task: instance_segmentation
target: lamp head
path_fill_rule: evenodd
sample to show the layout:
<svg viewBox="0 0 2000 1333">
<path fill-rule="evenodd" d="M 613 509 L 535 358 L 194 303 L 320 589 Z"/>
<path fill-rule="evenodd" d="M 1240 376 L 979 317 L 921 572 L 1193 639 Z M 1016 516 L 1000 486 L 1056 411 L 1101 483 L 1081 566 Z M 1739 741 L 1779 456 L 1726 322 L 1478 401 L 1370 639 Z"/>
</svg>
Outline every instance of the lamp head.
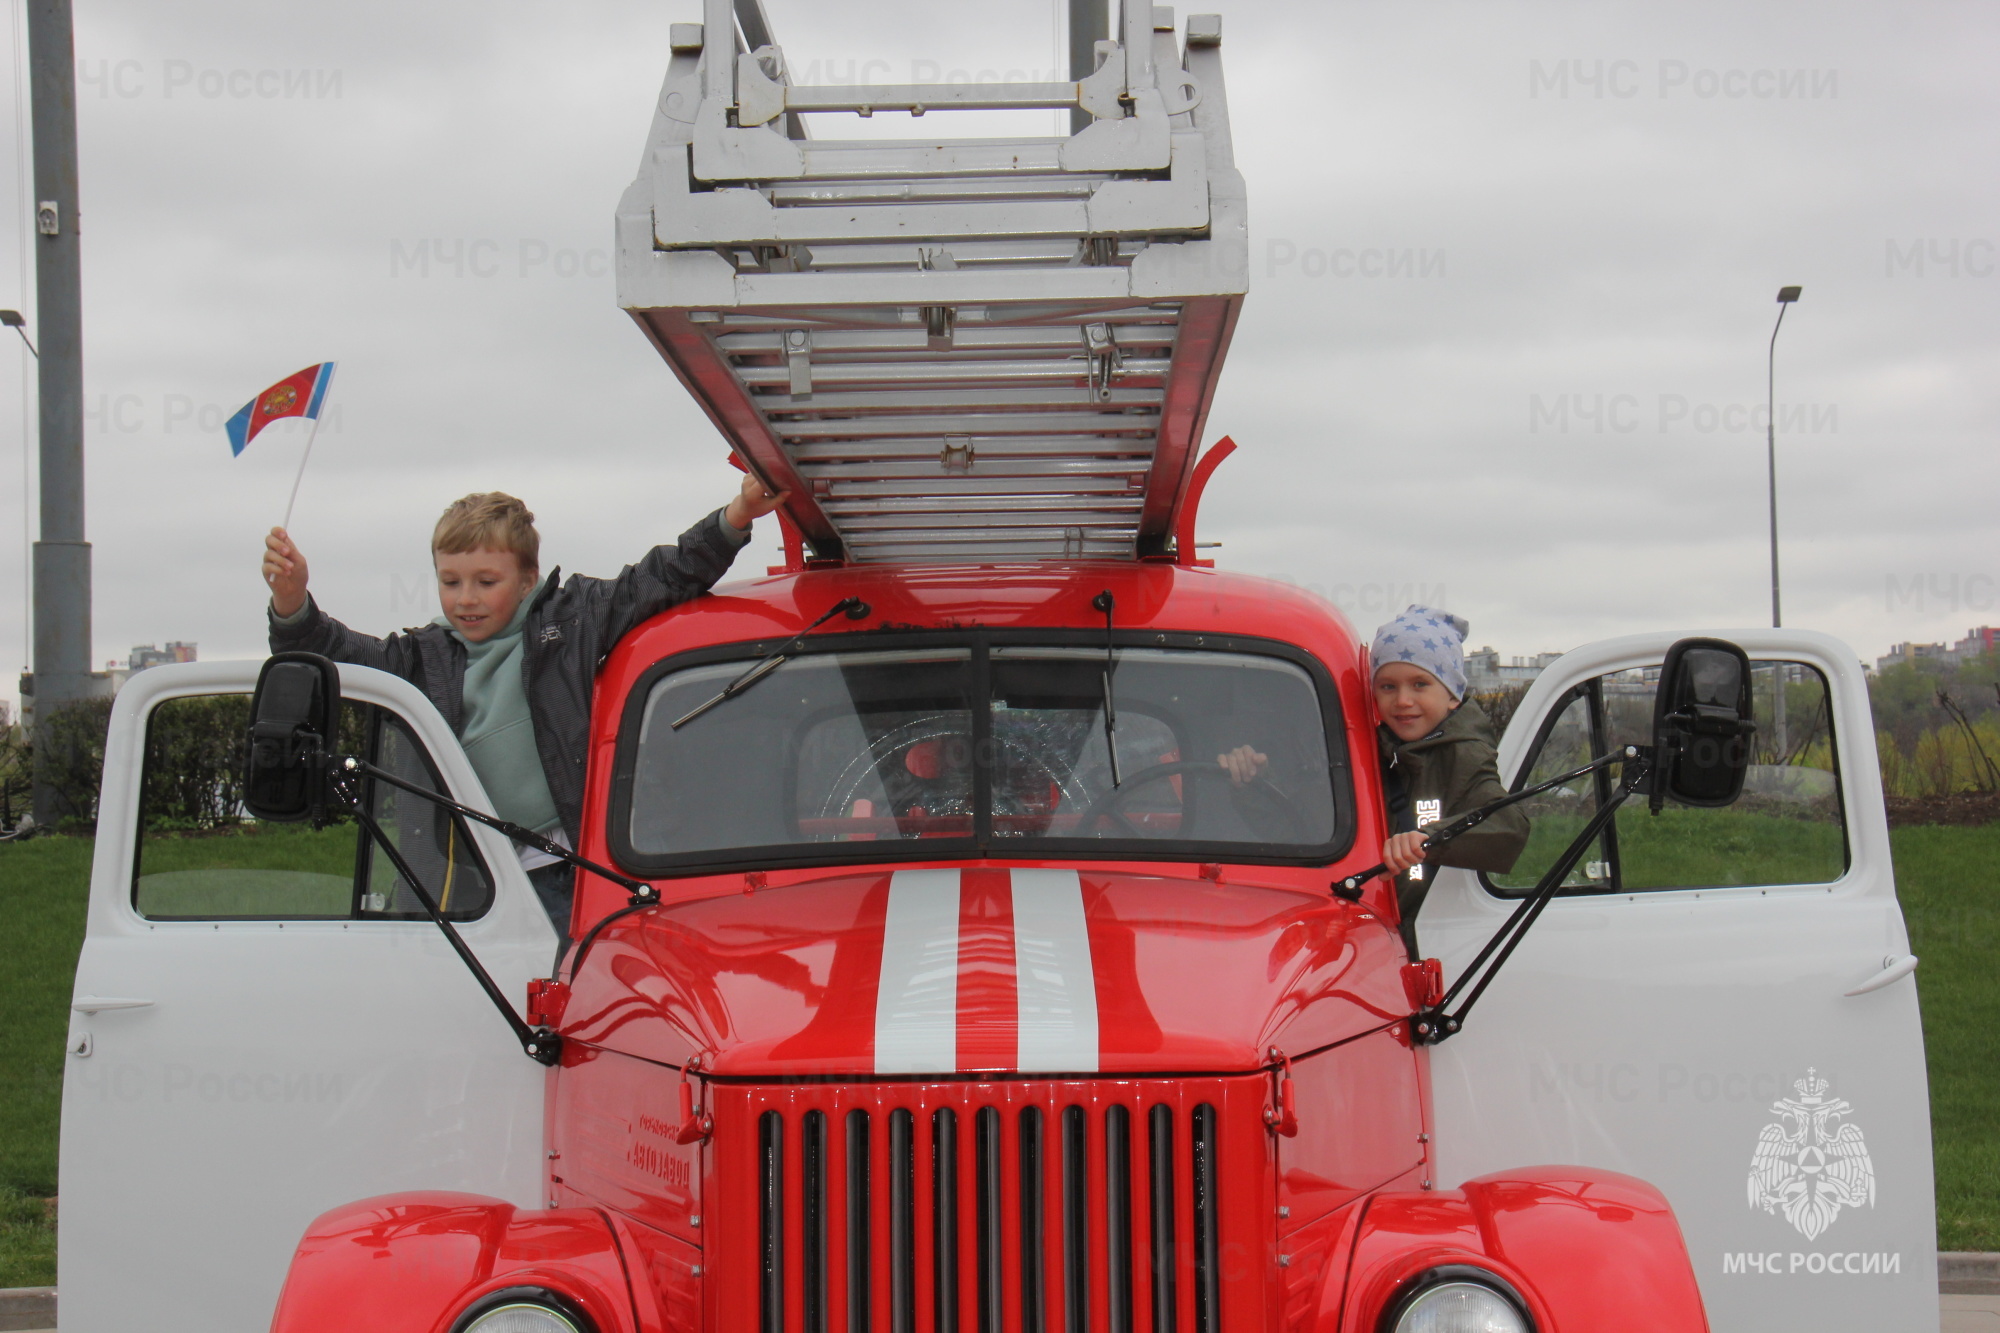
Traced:
<svg viewBox="0 0 2000 1333">
<path fill-rule="evenodd" d="M 1794 285 L 1782 287 L 1779 291 L 1777 297 L 1778 303 L 1785 304 L 1793 303 L 1799 300 L 1802 290 L 1801 286 Z"/>
<path fill-rule="evenodd" d="M 24 327 L 25 323 L 24 317 L 17 311 L 9 309 L 10 310 L 0 310 L 0 326 L 13 327 Z"/>
</svg>

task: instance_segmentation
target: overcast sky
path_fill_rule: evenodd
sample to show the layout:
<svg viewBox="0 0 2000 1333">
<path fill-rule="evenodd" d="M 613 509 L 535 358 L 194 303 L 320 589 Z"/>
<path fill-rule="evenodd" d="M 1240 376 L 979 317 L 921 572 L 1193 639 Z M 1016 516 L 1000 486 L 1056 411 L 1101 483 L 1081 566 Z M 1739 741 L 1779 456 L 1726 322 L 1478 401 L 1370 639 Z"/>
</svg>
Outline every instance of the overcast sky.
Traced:
<svg viewBox="0 0 2000 1333">
<path fill-rule="evenodd" d="M 1776 288 L 1804 285 L 1778 343 L 1779 493 L 1786 622 L 1839 634 L 1863 657 L 2000 619 L 2000 336 L 1999 10 L 1989 4 L 1272 2 L 1222 3 L 1230 109 L 1252 212 L 1252 286 L 1209 428 L 1243 446 L 1210 487 L 1202 527 L 1224 566 L 1317 585 L 1366 631 L 1415 593 L 1470 618 L 1474 641 L 1521 655 L 1645 629 L 1760 624 L 1769 614 L 1762 405 Z M 427 0 L 426 4 L 77 0 L 89 485 L 97 665 L 138 643 L 195 640 L 204 659 L 262 653 L 259 534 L 281 516 L 304 427 L 274 427 L 232 460 L 219 423 L 266 384 L 323 358 L 341 366 L 293 524 L 325 607 L 360 628 L 382 631 L 434 615 L 425 542 L 437 511 L 464 491 L 503 488 L 528 497 L 544 533 L 545 564 L 607 574 L 724 499 L 734 484 L 720 439 L 615 303 L 609 267 L 613 205 L 634 173 L 675 22 L 699 19 L 695 0 Z M 846 5 L 768 0 L 795 78 L 890 62 L 876 80 L 1049 76 L 1060 13 L 1048 0 Z M 0 470 L 10 542 L 0 546 L 0 657 L 25 662 L 19 377 L 0 376 Z M 33 312 L 32 285 L 0 264 L 1 303 Z M 761 574 L 776 535 L 762 532 L 737 568 Z"/>
</svg>

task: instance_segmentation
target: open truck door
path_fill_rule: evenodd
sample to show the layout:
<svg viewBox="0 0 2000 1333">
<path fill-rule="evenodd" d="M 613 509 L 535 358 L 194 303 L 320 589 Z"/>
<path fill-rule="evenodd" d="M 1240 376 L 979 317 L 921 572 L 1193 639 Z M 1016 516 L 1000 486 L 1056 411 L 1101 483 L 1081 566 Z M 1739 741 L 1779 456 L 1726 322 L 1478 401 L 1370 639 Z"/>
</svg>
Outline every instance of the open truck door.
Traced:
<svg viewBox="0 0 2000 1333">
<path fill-rule="evenodd" d="M 191 813 L 236 810 L 241 789 L 214 789 L 187 760 L 201 746 L 240 751 L 259 663 L 225 662 L 153 668 L 122 690 L 110 720 L 86 933 L 74 991 L 62 1114 L 60 1267 L 64 1330 L 107 1333 L 138 1329 L 257 1333 L 268 1327 L 293 1248 L 309 1222 L 327 1208 L 417 1182 L 540 1206 L 544 1071 L 518 1044 L 392 865 L 352 822 L 247 826 L 233 833 L 187 836 Z M 507 996 L 550 970 L 556 938 L 506 838 L 382 783 L 370 783 L 365 803 Z M 342 667 L 340 747 L 408 780 L 486 809 L 479 783 L 441 716 L 411 685 L 379 671 Z"/>
<path fill-rule="evenodd" d="M 1662 1188 L 1680 1219 L 1715 1333 L 1938 1327 L 1931 1144 L 1923 1038 L 1906 928 L 1897 902 L 1866 681 L 1856 655 L 1832 637 L 1796 630 L 1726 632 L 1751 657 L 1755 740 L 1741 798 L 1721 809 L 1628 802 L 1584 856 L 1461 1031 L 1432 1051 L 1440 1187 L 1523 1162 L 1577 1163 L 1629 1172 Z M 1648 738 L 1661 665 L 1674 636 L 1648 634 L 1589 645 L 1566 655 L 1542 673 L 1512 718 L 1500 748 L 1500 771 L 1516 791 Z M 1532 799 L 1533 838 L 1508 875 L 1441 870 L 1418 919 L 1421 946 L 1454 978 L 1613 791 L 1611 775 L 1600 771 Z M 1773 703 L 1781 680 L 1787 705 L 1781 729 Z"/>
</svg>

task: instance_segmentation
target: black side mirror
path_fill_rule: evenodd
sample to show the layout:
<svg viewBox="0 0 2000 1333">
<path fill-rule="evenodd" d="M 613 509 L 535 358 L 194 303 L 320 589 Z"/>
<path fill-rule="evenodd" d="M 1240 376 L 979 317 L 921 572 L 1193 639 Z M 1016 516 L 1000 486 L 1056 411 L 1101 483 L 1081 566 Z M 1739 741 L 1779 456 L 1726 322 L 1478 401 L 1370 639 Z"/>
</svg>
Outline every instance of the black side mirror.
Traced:
<svg viewBox="0 0 2000 1333">
<path fill-rule="evenodd" d="M 1747 655 L 1739 646 L 1719 639 L 1693 638 L 1675 642 L 1666 655 L 1656 696 L 1653 731 L 1659 766 L 1650 788 L 1651 808 L 1657 813 L 1665 798 L 1694 807 L 1723 807 L 1734 803 L 1741 794 L 1755 730 L 1752 718 L 1751 672 Z"/>
<path fill-rule="evenodd" d="M 329 659 L 312 653 L 294 652 L 272 656 L 261 670 L 251 706 L 251 724 L 248 731 L 244 806 L 254 818 L 276 822 L 325 821 L 327 762 L 337 730 L 340 705 L 339 671 Z"/>
</svg>

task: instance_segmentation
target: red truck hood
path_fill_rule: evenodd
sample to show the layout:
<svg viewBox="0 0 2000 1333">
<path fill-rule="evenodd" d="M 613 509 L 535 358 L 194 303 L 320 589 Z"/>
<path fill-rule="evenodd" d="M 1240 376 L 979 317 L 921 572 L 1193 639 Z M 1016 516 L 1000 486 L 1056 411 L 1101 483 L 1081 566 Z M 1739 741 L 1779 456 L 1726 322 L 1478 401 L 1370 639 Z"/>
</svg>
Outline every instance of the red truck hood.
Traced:
<svg viewBox="0 0 2000 1333">
<path fill-rule="evenodd" d="M 974 866 L 859 873 L 676 905 L 618 921 L 599 938 L 567 1006 L 563 1026 L 582 1059 L 596 1046 L 677 1065 L 698 1052 L 708 1072 L 723 1076 L 1232 1071 L 1264 1066 L 1274 1045 L 1295 1056 L 1405 1017 L 1400 940 L 1367 911 L 1319 893 L 1083 869 Z"/>
</svg>

